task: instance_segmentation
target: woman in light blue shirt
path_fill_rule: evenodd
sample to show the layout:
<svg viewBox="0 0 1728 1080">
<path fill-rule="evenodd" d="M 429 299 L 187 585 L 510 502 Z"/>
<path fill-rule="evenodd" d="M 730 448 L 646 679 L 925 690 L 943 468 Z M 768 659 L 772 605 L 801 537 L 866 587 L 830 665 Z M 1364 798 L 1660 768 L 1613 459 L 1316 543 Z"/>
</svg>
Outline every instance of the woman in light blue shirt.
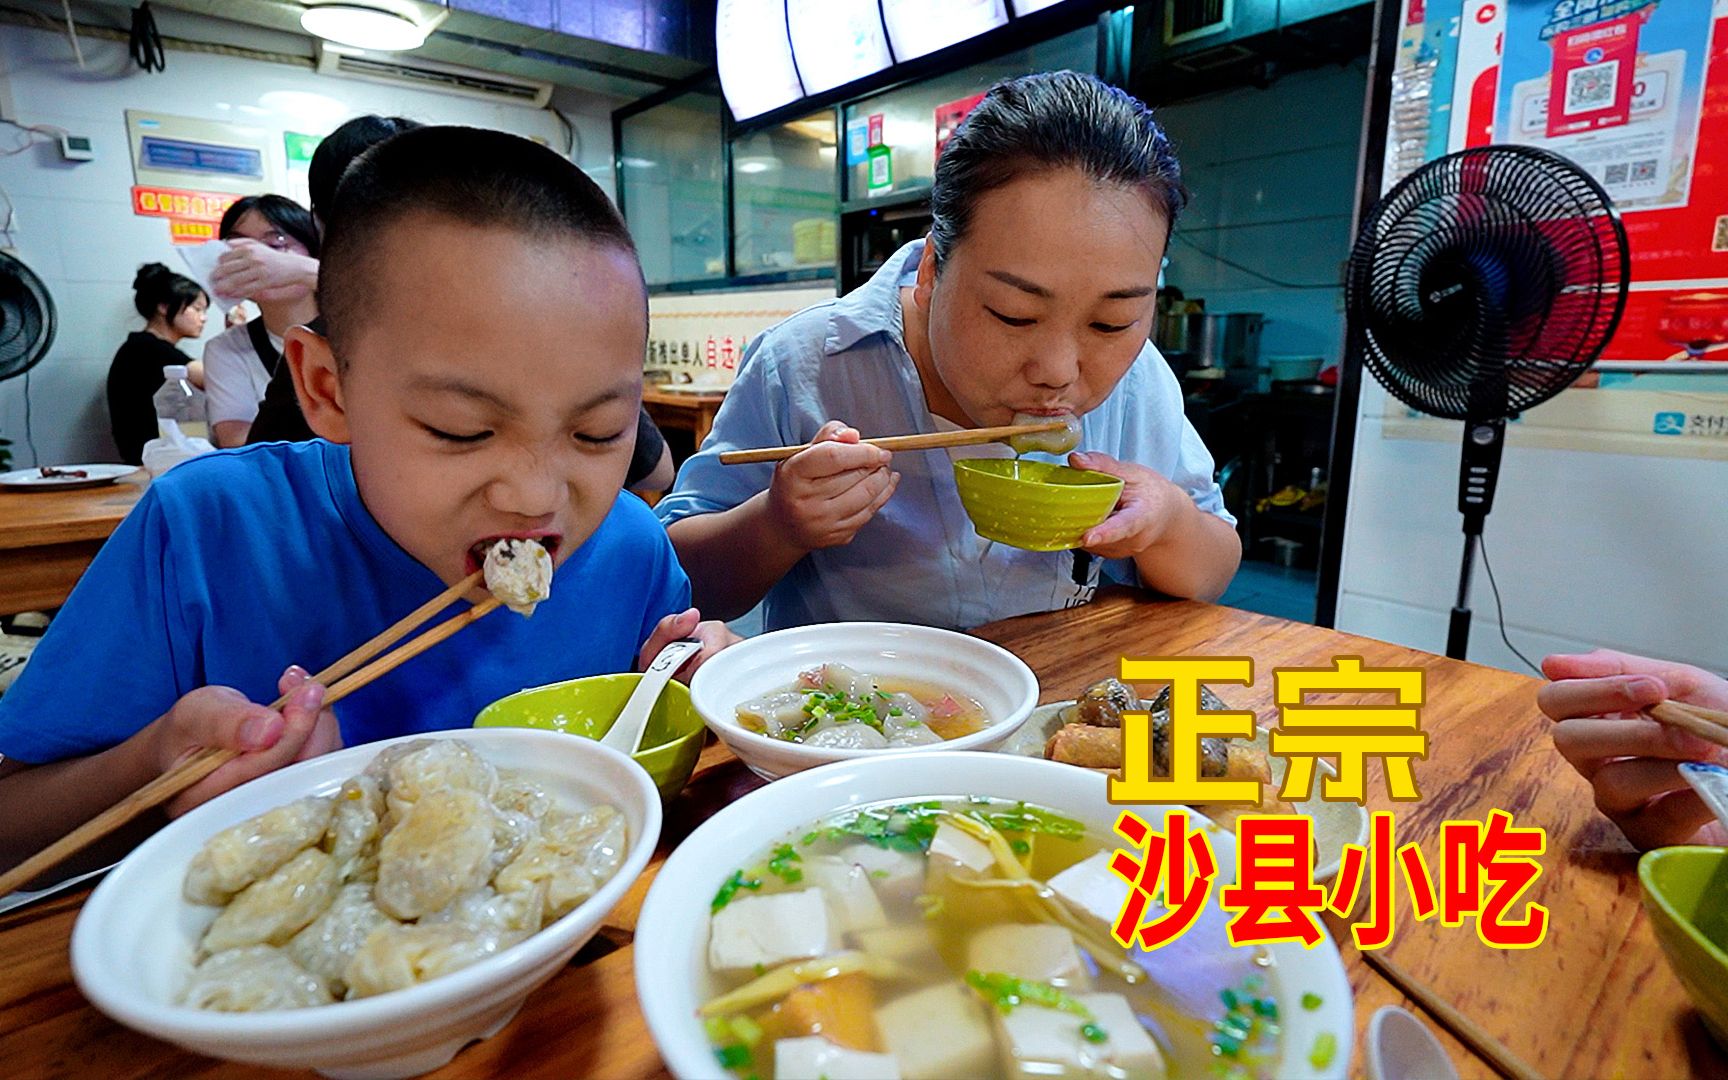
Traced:
<svg viewBox="0 0 1728 1080">
<path fill-rule="evenodd" d="M 1180 385 L 1149 341 L 1157 279 L 1170 231 L 1186 197 L 1168 140 L 1145 104 L 1091 76 L 1062 72 L 1027 76 L 995 86 L 941 152 L 933 183 L 931 236 L 903 247 L 861 289 L 794 315 L 753 341 L 707 441 L 657 509 L 692 580 L 697 605 L 711 617 L 734 618 L 763 600 L 766 629 L 844 619 L 876 619 L 965 628 L 1008 616 L 1085 603 L 1103 574 L 1176 596 L 1213 599 L 1225 589 L 1240 560 L 1240 543 L 1215 483 L 1211 457 L 1183 415 Z M 1085 535 L 1082 551 L 1037 553 L 981 541 L 960 504 L 949 451 L 891 454 L 858 442 L 861 431 L 876 436 L 1008 424 L 1016 413 L 1074 413 L 1082 418 L 1081 450 L 1068 463 L 1123 477 L 1124 495 L 1111 517 Z M 817 442 L 780 465 L 720 466 L 719 454 L 728 449 Z"/>
</svg>

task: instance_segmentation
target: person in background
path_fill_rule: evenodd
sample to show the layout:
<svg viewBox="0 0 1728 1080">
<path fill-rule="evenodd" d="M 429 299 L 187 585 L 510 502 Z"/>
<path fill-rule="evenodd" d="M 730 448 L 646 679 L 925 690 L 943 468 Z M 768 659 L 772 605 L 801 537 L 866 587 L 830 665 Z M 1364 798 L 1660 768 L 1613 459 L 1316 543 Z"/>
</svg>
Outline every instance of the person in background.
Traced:
<svg viewBox="0 0 1728 1080">
<path fill-rule="evenodd" d="M 224 254 L 212 279 L 212 286 L 221 296 L 246 296 L 261 304 L 308 304 L 316 313 L 312 294 L 318 284 L 319 261 L 314 247 L 308 254 L 276 250 L 266 245 L 248 244 Z M 398 134 L 421 126 L 409 118 L 366 115 L 348 120 L 320 142 L 309 165 L 308 184 L 314 227 L 320 232 L 340 182 L 351 163 L 365 151 Z M 244 441 L 249 444 L 276 441 L 304 441 L 313 438 L 287 365 L 279 365 L 268 383 Z M 670 451 L 653 421 L 643 409 L 638 416 L 635 449 L 625 486 L 637 494 L 661 493 L 672 487 L 673 469 Z M 314 330 L 322 330 L 318 321 L 307 319 Z"/>
<path fill-rule="evenodd" d="M 182 340 L 202 335 L 210 299 L 195 281 L 174 272 L 160 262 L 141 265 L 133 281 L 135 310 L 147 321 L 143 330 L 131 333 L 115 354 L 107 376 L 106 391 L 112 436 L 123 463 L 141 466 L 143 445 L 158 435 L 153 397 L 164 381 L 163 368 L 174 364 L 187 366 L 195 384 L 202 384 L 202 367 L 175 346 Z"/>
<path fill-rule="evenodd" d="M 251 298 L 255 303 L 312 303 L 318 283 L 319 260 L 315 255 L 278 251 L 264 245 L 247 244 L 225 253 L 210 280 L 218 295 Z M 345 121 L 318 144 L 308 168 L 308 188 L 315 229 L 321 234 L 340 181 L 350 164 L 363 152 L 401 132 L 421 126 L 411 119 L 368 114 Z M 315 436 L 304 418 L 287 365 L 280 365 L 268 383 L 245 441 L 249 444 L 276 441 L 306 441 Z"/>
<path fill-rule="evenodd" d="M 1554 723 L 1551 732 L 1556 748 L 1592 786 L 1598 808 L 1640 849 L 1691 843 L 1728 845 L 1728 833 L 1677 770 L 1678 762 L 1699 761 L 1728 765 L 1728 750 L 1643 715 L 1641 711 L 1668 698 L 1718 710 L 1728 710 L 1728 680 L 1692 665 L 1662 661 L 1603 648 L 1584 654 L 1554 654 L 1543 659 L 1542 672 L 1552 681 L 1538 689 L 1538 706 Z"/>
<path fill-rule="evenodd" d="M 261 315 L 242 325 L 229 329 L 205 345 L 204 364 L 212 440 L 219 449 L 244 445 L 271 377 L 282 363 L 283 338 L 288 328 L 313 321 L 317 314 L 315 299 L 310 292 L 287 299 L 256 299 Z M 235 250 L 257 245 L 281 255 L 317 258 L 319 236 L 311 214 L 296 202 L 275 194 L 244 197 L 228 207 L 217 232 Z"/>
<path fill-rule="evenodd" d="M 750 345 L 705 446 L 681 468 L 675 490 L 656 507 L 692 580 L 698 604 L 715 617 L 733 619 L 763 600 L 766 629 L 842 620 L 886 620 L 967 629 L 992 620 L 1085 603 L 1105 576 L 1179 597 L 1216 599 L 1237 569 L 1242 546 L 1213 477 L 1212 458 L 1184 414 L 1181 386 L 1149 340 L 1160 266 L 1185 196 L 1171 143 L 1146 104 L 1090 75 L 1055 71 L 993 86 L 944 148 L 934 171 L 931 235 L 903 246 L 862 288 L 812 307 L 773 327 Z M 1079 416 L 1084 433 L 1068 464 L 1121 477 L 1125 485 L 1116 510 L 1082 538 L 1083 551 L 1033 552 L 981 541 L 961 506 L 950 453 L 891 454 L 860 442 L 860 431 L 876 436 L 1007 425 L 1020 413 Z M 779 465 L 722 466 L 718 456 L 729 449 L 815 443 Z M 1007 451 L 997 447 L 965 452 L 968 457 Z"/>
</svg>

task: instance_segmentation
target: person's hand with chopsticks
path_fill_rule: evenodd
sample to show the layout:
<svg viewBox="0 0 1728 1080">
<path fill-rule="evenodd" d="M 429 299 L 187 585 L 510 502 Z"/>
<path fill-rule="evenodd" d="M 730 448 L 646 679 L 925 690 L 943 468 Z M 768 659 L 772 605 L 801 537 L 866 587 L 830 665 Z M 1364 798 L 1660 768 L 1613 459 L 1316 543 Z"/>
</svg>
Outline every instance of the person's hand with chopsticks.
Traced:
<svg viewBox="0 0 1728 1080">
<path fill-rule="evenodd" d="M 284 766 L 341 748 L 341 737 L 334 712 L 321 706 L 327 690 L 298 665 L 289 667 L 278 681 L 278 692 L 289 699 L 279 711 L 252 702 L 234 688 L 216 686 L 200 687 L 182 697 L 168 713 L 140 733 L 152 740 L 152 750 L 160 771 L 165 773 L 186 756 L 205 746 L 238 750 L 240 754 L 167 803 L 164 810 L 173 818 L 247 781 Z"/>
<path fill-rule="evenodd" d="M 1538 706 L 1554 723 L 1551 732 L 1557 749 L 1592 785 L 1597 805 L 1639 849 L 1691 842 L 1723 844 L 1728 838 L 1700 798 L 1678 774 L 1678 762 L 1703 761 L 1728 765 L 1728 749 L 1642 714 L 1667 699 L 1715 709 L 1728 709 L 1728 681 L 1697 667 L 1603 649 L 1587 653 L 1551 655 L 1543 660 L 1543 672 L 1552 681 L 1538 690 Z"/>
<path fill-rule="evenodd" d="M 788 541 L 802 553 L 847 544 L 891 498 L 899 483 L 899 474 L 891 471 L 892 453 L 877 447 L 860 444 L 861 433 L 839 421 L 829 421 L 816 433 L 811 446 L 777 465 L 766 497 L 769 513 Z"/>
</svg>

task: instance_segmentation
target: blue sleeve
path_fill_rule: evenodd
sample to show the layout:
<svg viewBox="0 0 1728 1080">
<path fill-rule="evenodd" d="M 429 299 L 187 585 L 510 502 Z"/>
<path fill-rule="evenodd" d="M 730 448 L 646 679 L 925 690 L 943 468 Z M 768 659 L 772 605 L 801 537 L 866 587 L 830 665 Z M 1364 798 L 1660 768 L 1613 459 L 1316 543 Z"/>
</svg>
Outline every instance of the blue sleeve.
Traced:
<svg viewBox="0 0 1728 1080">
<path fill-rule="evenodd" d="M 636 652 L 645 643 L 660 620 L 667 615 L 680 613 L 691 607 L 691 585 L 666 534 L 649 513 L 642 515 L 647 518 L 649 542 L 643 546 L 650 557 L 646 577 L 646 603 L 636 642 Z M 627 493 L 620 498 L 635 498 Z"/>
<path fill-rule="evenodd" d="M 33 765 L 93 754 L 120 743 L 169 710 L 181 696 L 200 683 L 193 638 L 176 599 L 183 593 L 175 577 L 181 570 L 172 556 L 166 510 L 156 490 L 147 493 L 102 547 L 10 690 L 0 700 L 0 755 Z"/>
<path fill-rule="evenodd" d="M 686 517 L 729 510 L 769 487 L 774 467 L 771 463 L 735 466 L 721 465 L 718 455 L 729 450 L 785 445 L 799 440 L 788 434 L 786 393 L 777 368 L 777 330 L 769 330 L 749 345 L 733 384 L 715 418 L 713 430 L 697 453 L 681 465 L 673 491 L 659 502 L 654 510 L 664 524 L 670 525 Z"/>
</svg>

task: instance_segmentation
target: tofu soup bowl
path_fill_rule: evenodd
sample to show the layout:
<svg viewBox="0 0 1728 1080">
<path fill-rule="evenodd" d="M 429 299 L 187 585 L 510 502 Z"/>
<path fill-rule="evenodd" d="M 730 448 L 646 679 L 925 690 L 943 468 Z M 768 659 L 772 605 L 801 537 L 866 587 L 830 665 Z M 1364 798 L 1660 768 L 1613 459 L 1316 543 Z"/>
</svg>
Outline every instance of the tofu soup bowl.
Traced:
<svg viewBox="0 0 1728 1080">
<path fill-rule="evenodd" d="M 635 935 L 637 992 L 651 1033 L 671 1073 L 685 1077 L 1103 1077 L 1149 1080 L 1211 1074 L 1212 1064 L 1241 1065 L 1240 1077 L 1292 1079 L 1346 1077 L 1353 1034 L 1352 994 L 1336 947 L 1326 938 L 1310 950 L 1295 942 L 1230 949 L 1215 895 L 1233 877 L 1234 849 L 1229 833 L 1210 832 L 1219 870 L 1207 908 L 1186 935 L 1158 950 L 1125 952 L 1109 936 L 1129 887 L 1108 868 L 1114 851 L 1127 846 L 1111 829 L 1118 815 L 1099 775 L 1044 761 L 994 754 L 936 751 L 855 759 L 800 773 L 749 793 L 698 828 L 665 862 L 648 893 Z M 1214 1024 L 1230 1018 L 1251 1032 L 1228 1062 L 1213 1056 Z M 1162 828 L 1164 807 L 1135 807 L 1149 823 Z M 1263 1025 L 1271 1013 L 1282 1031 Z"/>
<path fill-rule="evenodd" d="M 996 749 L 1031 716 L 1039 694 L 1036 676 L 1018 657 L 994 644 L 951 630 L 893 623 L 849 622 L 808 626 L 771 632 L 735 645 L 709 659 L 691 680 L 691 699 L 707 726 L 755 773 L 771 780 L 822 764 L 905 751 Z"/>
<path fill-rule="evenodd" d="M 434 732 L 345 749 L 260 777 L 176 819 L 130 854 L 87 899 L 72 934 L 71 957 L 76 984 L 98 1009 L 125 1025 L 197 1053 L 265 1066 L 314 1069 L 331 1077 L 371 1080 L 418 1075 L 446 1063 L 467 1043 L 493 1035 L 510 1021 L 528 995 L 567 964 L 643 871 L 659 839 L 661 801 L 649 774 L 622 754 L 588 740 L 521 728 Z M 413 985 L 348 1000 L 255 1012 L 206 1011 L 180 1002 L 207 932 L 236 908 L 249 892 L 245 889 L 223 910 L 186 899 L 190 869 L 211 838 L 275 809 L 342 792 L 380 755 L 423 739 L 441 747 L 458 740 L 501 774 L 525 778 L 558 809 L 576 813 L 607 805 L 623 820 L 624 847 L 613 871 L 590 895 L 525 937 L 511 937 L 490 955 Z M 383 838 L 407 831 L 416 811 L 409 809 Z M 279 952 L 297 956 L 292 941 Z M 419 801 L 434 799 L 427 786 Z M 379 884 L 378 906 L 387 903 Z"/>
</svg>

